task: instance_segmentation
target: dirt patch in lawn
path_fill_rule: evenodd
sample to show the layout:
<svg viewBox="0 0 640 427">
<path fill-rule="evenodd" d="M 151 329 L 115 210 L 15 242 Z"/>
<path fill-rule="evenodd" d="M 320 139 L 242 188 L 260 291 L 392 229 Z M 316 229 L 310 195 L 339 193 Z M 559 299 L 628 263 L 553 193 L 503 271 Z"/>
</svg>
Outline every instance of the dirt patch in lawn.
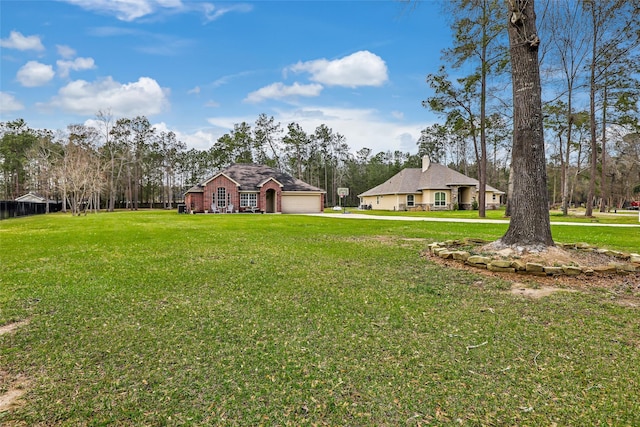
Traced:
<svg viewBox="0 0 640 427">
<path fill-rule="evenodd" d="M 20 405 L 19 398 L 27 391 L 27 387 L 28 383 L 26 379 L 20 377 L 15 379 L 10 383 L 7 391 L 0 396 L 0 413 L 12 410 Z M 4 378 L 5 373 L 0 372 L 0 381 L 4 383 Z"/>
<path fill-rule="evenodd" d="M 6 371 L 0 371 L 0 384 L 2 388 L 8 390 L 0 395 L 0 413 L 12 410 L 19 405 L 19 398 L 26 392 L 28 383 L 26 378 L 20 376 L 13 378 Z M 19 328 L 28 324 L 29 320 L 23 320 L 18 322 L 14 322 L 6 325 L 0 326 L 0 335 L 13 333 Z"/>
<path fill-rule="evenodd" d="M 543 286 L 538 288 L 531 288 L 522 283 L 517 282 L 512 284 L 510 292 L 515 295 L 524 296 L 536 299 L 548 296 L 554 293 L 563 291 L 568 292 L 576 292 L 572 289 L 566 289 L 554 287 L 547 286 Z"/>
<path fill-rule="evenodd" d="M 0 326 L 0 335 L 8 334 L 13 332 L 19 328 L 28 324 L 29 320 L 21 320 L 23 321 L 15 322 L 6 325 Z"/>
</svg>

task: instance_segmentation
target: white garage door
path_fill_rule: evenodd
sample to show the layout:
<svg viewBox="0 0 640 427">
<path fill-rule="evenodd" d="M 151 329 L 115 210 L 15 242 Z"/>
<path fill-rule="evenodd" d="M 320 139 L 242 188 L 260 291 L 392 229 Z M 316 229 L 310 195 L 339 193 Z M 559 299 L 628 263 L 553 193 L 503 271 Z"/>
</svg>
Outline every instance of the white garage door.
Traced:
<svg viewBox="0 0 640 427">
<path fill-rule="evenodd" d="M 294 195 L 283 195 L 281 200 L 282 202 L 282 213 L 316 213 L 320 212 L 320 205 L 321 197 L 319 194 L 307 195 L 302 195 L 298 194 Z"/>
</svg>

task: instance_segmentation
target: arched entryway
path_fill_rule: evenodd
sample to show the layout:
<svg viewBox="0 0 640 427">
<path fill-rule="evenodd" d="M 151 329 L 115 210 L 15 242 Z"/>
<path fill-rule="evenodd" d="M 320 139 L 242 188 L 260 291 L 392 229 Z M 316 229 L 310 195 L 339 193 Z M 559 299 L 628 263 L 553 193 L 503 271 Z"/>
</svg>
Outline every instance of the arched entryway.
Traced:
<svg viewBox="0 0 640 427">
<path fill-rule="evenodd" d="M 265 192 L 266 199 L 265 213 L 275 213 L 276 211 L 276 191 L 272 189 L 270 189 Z"/>
</svg>

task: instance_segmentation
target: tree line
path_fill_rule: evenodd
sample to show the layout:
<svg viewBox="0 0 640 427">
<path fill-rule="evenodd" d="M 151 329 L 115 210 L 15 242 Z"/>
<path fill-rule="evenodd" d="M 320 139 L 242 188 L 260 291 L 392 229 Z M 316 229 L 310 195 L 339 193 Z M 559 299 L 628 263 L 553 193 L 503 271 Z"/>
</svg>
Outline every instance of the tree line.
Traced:
<svg viewBox="0 0 640 427">
<path fill-rule="evenodd" d="M 284 171 L 308 183 L 327 190 L 327 204 L 338 205 L 337 187 L 351 187 L 350 196 L 341 202 L 351 205 L 358 204 L 356 195 L 382 182 L 406 167 L 419 166 L 419 156 L 398 151 L 374 153 L 365 147 L 353 154 L 344 136 L 323 124 L 310 135 L 297 123 L 288 123 L 286 130 L 272 117 L 261 114 L 253 124 L 245 122 L 235 124 L 233 129 L 219 138 L 206 151 L 188 147 L 171 132 L 159 131 L 143 116 L 115 119 L 109 112 L 99 111 L 92 125 L 74 123 L 63 130 L 31 129 L 23 119 L 0 123 L 0 189 L 3 199 L 12 200 L 30 190 L 50 200 L 63 201 L 63 206 L 74 214 L 103 209 L 111 211 L 117 208 L 134 209 L 151 206 L 171 208 L 182 199 L 187 189 L 233 163 L 260 163 Z"/>
</svg>

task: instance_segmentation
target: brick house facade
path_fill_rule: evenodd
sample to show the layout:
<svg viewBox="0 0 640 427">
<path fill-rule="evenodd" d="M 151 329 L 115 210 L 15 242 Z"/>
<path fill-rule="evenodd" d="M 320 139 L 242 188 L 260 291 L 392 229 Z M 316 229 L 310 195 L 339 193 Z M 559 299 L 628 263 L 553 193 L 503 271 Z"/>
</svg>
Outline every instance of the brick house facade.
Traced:
<svg viewBox="0 0 640 427">
<path fill-rule="evenodd" d="M 188 190 L 185 195 L 186 211 L 191 212 L 237 212 L 294 213 L 322 212 L 324 208 L 325 191 L 321 189 L 310 185 L 285 173 L 264 165 L 246 164 L 235 164 L 223 170 Z"/>
</svg>

